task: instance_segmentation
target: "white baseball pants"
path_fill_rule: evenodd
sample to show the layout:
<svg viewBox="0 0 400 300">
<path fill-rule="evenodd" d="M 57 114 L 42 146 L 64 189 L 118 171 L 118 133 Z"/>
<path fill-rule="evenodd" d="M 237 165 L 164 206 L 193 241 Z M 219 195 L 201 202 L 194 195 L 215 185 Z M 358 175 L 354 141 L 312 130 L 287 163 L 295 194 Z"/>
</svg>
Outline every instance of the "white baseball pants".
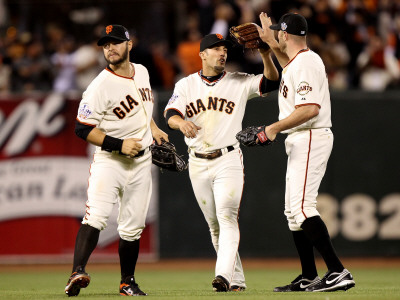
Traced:
<svg viewBox="0 0 400 300">
<path fill-rule="evenodd" d="M 303 222 L 308 218 L 319 215 L 316 206 L 319 187 L 326 170 L 327 164 L 332 150 L 334 137 L 332 131 L 328 128 L 302 130 L 289 134 L 285 141 L 286 152 L 288 156 L 286 179 L 285 208 L 285 214 L 287 218 L 289 227 L 291 231 L 299 231 Z"/>
<path fill-rule="evenodd" d="M 219 157 L 214 159 L 197 158 L 192 154 L 189 155 L 189 173 L 195 196 L 207 222 L 210 230 L 212 242 L 217 254 L 217 258 L 215 272 L 215 276 L 220 275 L 227 279 L 231 285 L 237 285 L 242 287 L 246 287 L 242 266 L 238 251 L 240 236 L 238 221 L 238 216 L 243 189 L 244 180 L 243 157 L 241 150 L 238 148 Z"/>
<path fill-rule="evenodd" d="M 94 155 L 94 160 L 91 165 L 89 181 L 87 207 L 82 223 L 87 224 L 102 231 L 107 225 L 107 221 L 111 213 L 114 204 L 119 203 L 118 226 L 118 231 L 121 238 L 127 241 L 133 241 L 139 239 L 145 226 L 145 221 L 150 201 L 152 188 L 151 165 L 151 152 L 149 151 L 142 156 L 132 159 L 121 155 L 101 152 Z"/>
</svg>

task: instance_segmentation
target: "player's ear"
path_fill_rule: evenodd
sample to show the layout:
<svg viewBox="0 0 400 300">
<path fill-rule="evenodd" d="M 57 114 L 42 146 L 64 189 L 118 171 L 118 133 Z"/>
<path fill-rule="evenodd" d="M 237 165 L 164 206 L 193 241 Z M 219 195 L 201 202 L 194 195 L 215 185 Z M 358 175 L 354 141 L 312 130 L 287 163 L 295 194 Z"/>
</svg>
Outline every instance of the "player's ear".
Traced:
<svg viewBox="0 0 400 300">
<path fill-rule="evenodd" d="M 205 55 L 206 55 L 205 51 L 203 51 L 199 53 L 200 58 L 203 60 L 205 59 Z"/>
<path fill-rule="evenodd" d="M 130 52 L 131 48 L 132 50 L 133 44 L 132 40 L 129 40 L 128 43 L 128 49 Z"/>
<path fill-rule="evenodd" d="M 289 37 L 289 34 L 285 31 L 283 31 L 284 40 L 287 41 L 288 41 Z"/>
</svg>

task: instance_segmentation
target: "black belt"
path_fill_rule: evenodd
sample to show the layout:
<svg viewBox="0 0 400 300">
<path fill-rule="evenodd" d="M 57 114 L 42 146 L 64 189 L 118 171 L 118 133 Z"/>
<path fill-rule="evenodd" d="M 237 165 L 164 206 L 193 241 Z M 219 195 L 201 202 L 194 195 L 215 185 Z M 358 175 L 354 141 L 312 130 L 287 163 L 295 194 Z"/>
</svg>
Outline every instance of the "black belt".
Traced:
<svg viewBox="0 0 400 300">
<path fill-rule="evenodd" d="M 194 155 L 199 158 L 208 159 L 214 159 L 219 157 L 223 155 L 222 150 L 223 149 L 219 149 L 215 151 L 210 153 L 204 153 L 206 154 L 194 152 Z M 227 149 L 227 152 L 233 151 L 235 148 L 233 146 L 229 146 L 225 149 Z"/>
<path fill-rule="evenodd" d="M 134 158 L 140 157 L 144 155 L 146 149 L 139 151 L 138 154 L 133 157 Z"/>
<path fill-rule="evenodd" d="M 142 156 L 144 155 L 146 150 L 148 149 L 146 147 L 145 149 L 138 152 L 137 155 L 136 155 L 132 158 L 137 158 Z M 102 150 L 112 153 L 121 155 L 125 156 L 129 156 L 127 155 L 126 155 L 120 152 L 115 151 L 111 151 L 104 149 Z"/>
</svg>

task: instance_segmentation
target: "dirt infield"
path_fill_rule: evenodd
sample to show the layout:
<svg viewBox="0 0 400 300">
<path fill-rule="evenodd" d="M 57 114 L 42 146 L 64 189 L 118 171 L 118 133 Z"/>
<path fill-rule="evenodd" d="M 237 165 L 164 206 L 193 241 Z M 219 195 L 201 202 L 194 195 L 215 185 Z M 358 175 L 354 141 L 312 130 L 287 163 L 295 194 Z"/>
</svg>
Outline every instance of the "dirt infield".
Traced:
<svg viewBox="0 0 400 300">
<path fill-rule="evenodd" d="M 158 261 L 149 263 L 145 262 L 139 262 L 137 266 L 137 270 L 203 270 L 215 268 L 215 259 L 162 259 Z M 342 260 L 345 266 L 349 268 L 400 268 L 400 256 L 393 258 L 345 258 Z M 295 268 L 299 267 L 298 259 L 292 258 L 245 259 L 242 262 L 245 269 L 263 269 L 286 268 Z M 2 264 L 0 267 L 1 272 L 20 271 L 29 272 L 52 271 L 61 271 L 65 270 L 68 272 L 72 265 L 68 264 Z M 117 261 L 114 263 L 89 263 L 88 266 L 92 270 L 99 269 L 119 270 L 119 264 Z M 317 259 L 317 266 L 324 267 L 323 260 Z"/>
</svg>

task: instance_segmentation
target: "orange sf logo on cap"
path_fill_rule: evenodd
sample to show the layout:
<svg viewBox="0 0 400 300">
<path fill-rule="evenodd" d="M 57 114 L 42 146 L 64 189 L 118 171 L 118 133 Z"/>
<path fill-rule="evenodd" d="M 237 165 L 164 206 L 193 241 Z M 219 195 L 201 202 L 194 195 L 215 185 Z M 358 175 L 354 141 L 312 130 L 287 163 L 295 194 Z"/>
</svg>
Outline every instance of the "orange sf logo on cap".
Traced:
<svg viewBox="0 0 400 300">
<path fill-rule="evenodd" d="M 110 25 L 106 27 L 106 32 L 108 35 L 111 31 L 112 32 L 113 27 L 114 26 Z"/>
<path fill-rule="evenodd" d="M 223 39 L 223 36 L 220 34 L 216 34 L 217 38 L 219 39 Z"/>
</svg>

